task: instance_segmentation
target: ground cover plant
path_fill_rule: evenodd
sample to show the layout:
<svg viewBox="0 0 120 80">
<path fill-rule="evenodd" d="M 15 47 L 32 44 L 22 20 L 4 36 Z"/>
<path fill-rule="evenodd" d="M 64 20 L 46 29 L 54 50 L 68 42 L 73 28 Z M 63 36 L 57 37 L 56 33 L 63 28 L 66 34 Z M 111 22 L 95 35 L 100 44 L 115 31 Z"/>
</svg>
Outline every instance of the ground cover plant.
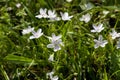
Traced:
<svg viewBox="0 0 120 80">
<path fill-rule="evenodd" d="M 120 4 L 120 0 L 0 0 L 0 80 L 120 80 Z"/>
</svg>

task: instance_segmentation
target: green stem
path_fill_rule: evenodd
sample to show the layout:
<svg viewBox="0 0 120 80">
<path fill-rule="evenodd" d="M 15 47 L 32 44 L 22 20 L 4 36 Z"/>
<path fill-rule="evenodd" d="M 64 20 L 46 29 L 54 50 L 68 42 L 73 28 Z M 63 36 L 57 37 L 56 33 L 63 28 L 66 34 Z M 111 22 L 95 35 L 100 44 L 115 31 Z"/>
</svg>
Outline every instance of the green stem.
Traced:
<svg viewBox="0 0 120 80">
<path fill-rule="evenodd" d="M 120 70 L 118 70 L 114 72 L 110 77 L 110 78 L 117 73 L 120 72 Z"/>
<path fill-rule="evenodd" d="M 118 18 L 114 26 L 115 30 L 118 22 Z"/>
<path fill-rule="evenodd" d="M 1 65 L 0 68 L 0 70 L 5 79 L 6 80 L 10 80 L 6 72 L 3 68 L 3 65 Z"/>
</svg>

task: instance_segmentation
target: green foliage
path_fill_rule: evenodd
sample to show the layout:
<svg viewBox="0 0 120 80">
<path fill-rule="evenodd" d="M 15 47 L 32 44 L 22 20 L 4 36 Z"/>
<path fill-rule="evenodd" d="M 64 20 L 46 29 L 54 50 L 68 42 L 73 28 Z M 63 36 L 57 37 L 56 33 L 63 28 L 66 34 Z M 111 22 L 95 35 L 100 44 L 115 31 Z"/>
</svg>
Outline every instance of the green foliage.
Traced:
<svg viewBox="0 0 120 80">
<path fill-rule="evenodd" d="M 112 28 L 115 28 L 119 33 L 120 31 L 120 0 L 74 0 L 70 3 L 65 0 L 0 0 L 0 80 L 50 80 L 46 77 L 46 73 L 51 72 L 53 69 L 55 72 L 54 76 L 55 75 L 59 76 L 59 80 L 120 80 L 120 50 L 116 48 L 116 44 L 118 39 L 112 40 L 109 34 L 110 33 Z M 38 19 L 35 17 L 38 13 L 39 15 L 39 9 L 42 8 L 46 8 L 51 10 L 55 10 L 58 14 L 58 16 L 60 16 L 59 12 L 69 12 L 70 15 L 73 15 L 73 18 L 69 21 L 56 21 L 52 22 L 47 19 Z M 51 49 L 47 48 L 49 41 L 47 37 L 52 35 L 53 32 L 57 35 L 61 34 L 64 45 L 60 51 L 55 52 Z M 29 40 L 29 36 L 33 34 L 22 35 L 22 30 L 28 27 L 29 26 L 34 27 L 37 31 L 40 27 L 45 35 L 37 39 Z M 94 48 L 95 42 L 94 44 L 94 39 L 97 39 L 99 34 L 103 35 L 104 39 L 108 40 L 108 43 L 104 48 L 100 47 L 96 49 Z M 93 33 L 89 31 L 93 28 L 92 27 L 93 23 L 103 23 L 105 28 L 105 30 L 100 33 Z M 86 13 L 90 13 L 92 17 L 90 21 L 91 22 L 85 23 L 80 21 L 79 18 Z M 51 54 L 54 54 L 54 61 L 52 62 L 48 61 L 48 59 Z M 105 17 L 102 12 L 106 10 L 110 12 Z M 85 4 L 89 4 L 90 9 L 85 8 Z M 21 4 L 20 8 L 16 6 L 17 2 Z"/>
</svg>

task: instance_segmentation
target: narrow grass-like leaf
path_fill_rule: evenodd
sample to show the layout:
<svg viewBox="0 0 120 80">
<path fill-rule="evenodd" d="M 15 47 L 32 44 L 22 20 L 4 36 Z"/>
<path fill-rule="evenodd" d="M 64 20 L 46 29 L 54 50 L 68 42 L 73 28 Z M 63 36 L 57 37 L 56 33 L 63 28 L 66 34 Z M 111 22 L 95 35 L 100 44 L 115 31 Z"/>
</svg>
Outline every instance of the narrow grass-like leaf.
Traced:
<svg viewBox="0 0 120 80">
<path fill-rule="evenodd" d="M 6 72 L 3 67 L 3 65 L 0 65 L 0 71 L 4 77 L 5 80 L 10 80 Z"/>
<path fill-rule="evenodd" d="M 31 64 L 32 61 L 32 65 L 35 65 L 37 63 L 33 63 L 33 59 L 27 58 L 22 56 L 18 56 L 11 54 L 8 55 L 4 58 L 5 60 L 10 61 L 16 64 Z"/>
<path fill-rule="evenodd" d="M 34 16 L 26 6 L 24 4 L 24 7 L 28 14 L 31 18 L 31 19 L 36 20 Z"/>
<path fill-rule="evenodd" d="M 108 78 L 106 70 L 104 68 L 104 80 L 108 80 Z"/>
</svg>

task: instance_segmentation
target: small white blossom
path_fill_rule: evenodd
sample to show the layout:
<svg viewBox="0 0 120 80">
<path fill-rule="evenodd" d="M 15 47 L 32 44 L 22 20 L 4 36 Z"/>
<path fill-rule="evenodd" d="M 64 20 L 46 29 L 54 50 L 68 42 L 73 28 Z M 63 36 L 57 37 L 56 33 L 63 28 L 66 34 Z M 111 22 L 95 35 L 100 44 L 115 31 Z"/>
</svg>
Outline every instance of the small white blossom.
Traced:
<svg viewBox="0 0 120 80">
<path fill-rule="evenodd" d="M 17 8 L 20 8 L 21 6 L 20 2 L 19 4 L 18 2 L 16 5 Z"/>
<path fill-rule="evenodd" d="M 107 15 L 109 12 L 110 11 L 104 10 L 103 13 L 105 15 Z"/>
<path fill-rule="evenodd" d="M 32 29 L 31 26 L 28 26 L 28 28 L 22 30 L 22 33 L 23 35 L 28 34 L 33 31 L 34 31 L 34 26 Z"/>
<path fill-rule="evenodd" d="M 94 6 L 93 4 L 89 2 L 90 3 L 85 4 L 86 10 L 92 9 Z"/>
<path fill-rule="evenodd" d="M 59 21 L 60 19 L 61 18 L 57 17 L 57 13 L 56 15 L 55 10 L 51 11 L 53 10 L 48 10 L 48 18 L 52 21 Z"/>
<path fill-rule="evenodd" d="M 94 39 L 95 44 L 94 47 L 95 48 L 97 48 L 101 46 L 101 47 L 105 47 L 105 45 L 109 42 L 107 40 L 103 40 L 102 34 L 101 36 L 100 34 L 98 40 Z"/>
<path fill-rule="evenodd" d="M 42 30 L 43 29 L 38 29 L 38 31 L 37 32 L 33 31 L 32 32 L 33 35 L 29 37 L 31 38 L 28 39 L 32 39 L 41 37 L 43 35 Z"/>
<path fill-rule="evenodd" d="M 68 12 L 62 13 L 61 11 L 60 13 L 63 21 L 72 20 L 70 19 L 74 16 L 70 16 L 69 17 Z"/>
<path fill-rule="evenodd" d="M 58 80 L 59 79 L 58 76 L 55 76 L 50 79 L 52 80 Z"/>
<path fill-rule="evenodd" d="M 71 2 L 73 0 L 66 0 L 67 2 Z"/>
<path fill-rule="evenodd" d="M 10 11 L 12 10 L 12 7 L 8 7 L 7 10 Z"/>
<path fill-rule="evenodd" d="M 53 76 L 54 72 L 53 70 L 52 72 L 50 72 L 46 74 L 46 75 L 48 79 L 48 75 L 49 76 L 51 80 L 58 80 L 59 79 L 58 76 Z"/>
<path fill-rule="evenodd" d="M 48 75 L 51 79 L 54 73 L 54 71 L 50 72 L 49 71 L 46 75 L 48 79 Z"/>
<path fill-rule="evenodd" d="M 92 16 L 88 13 L 84 15 L 82 15 L 82 18 L 81 16 L 80 21 L 85 21 L 83 22 L 88 23 L 90 21 L 91 17 Z"/>
<path fill-rule="evenodd" d="M 114 30 L 116 29 L 112 29 L 112 32 L 110 34 L 113 40 L 114 39 L 118 37 L 120 37 L 120 33 L 118 33 Z"/>
<path fill-rule="evenodd" d="M 95 29 L 91 30 L 91 32 L 98 32 L 98 33 L 102 31 L 104 29 L 103 24 L 99 24 L 97 25 L 93 24 L 93 28 Z"/>
<path fill-rule="evenodd" d="M 41 18 L 47 18 L 48 17 L 47 13 L 47 9 L 45 8 L 46 9 L 40 8 L 39 13 L 41 14 L 34 16 L 40 19 Z"/>
<path fill-rule="evenodd" d="M 54 61 L 54 54 L 50 55 L 50 57 L 48 59 L 48 61 L 52 61 L 50 62 Z"/>
<path fill-rule="evenodd" d="M 49 19 L 54 18 L 57 16 L 54 9 L 52 12 L 52 10 L 48 10 L 48 18 L 51 18 Z"/>
<path fill-rule="evenodd" d="M 80 6 L 82 10 L 88 10 L 93 8 L 95 6 L 90 2 L 86 3 L 82 4 L 81 2 Z"/>
<path fill-rule="evenodd" d="M 116 48 L 119 49 L 120 47 L 120 38 L 117 42 L 117 44 Z"/>
<path fill-rule="evenodd" d="M 61 44 L 63 47 L 63 44 L 61 38 L 60 40 L 61 36 L 62 35 L 56 36 L 53 32 L 52 37 L 49 37 L 51 44 L 49 44 L 48 43 L 47 48 L 54 48 L 55 53 L 56 51 L 61 50 Z"/>
</svg>

